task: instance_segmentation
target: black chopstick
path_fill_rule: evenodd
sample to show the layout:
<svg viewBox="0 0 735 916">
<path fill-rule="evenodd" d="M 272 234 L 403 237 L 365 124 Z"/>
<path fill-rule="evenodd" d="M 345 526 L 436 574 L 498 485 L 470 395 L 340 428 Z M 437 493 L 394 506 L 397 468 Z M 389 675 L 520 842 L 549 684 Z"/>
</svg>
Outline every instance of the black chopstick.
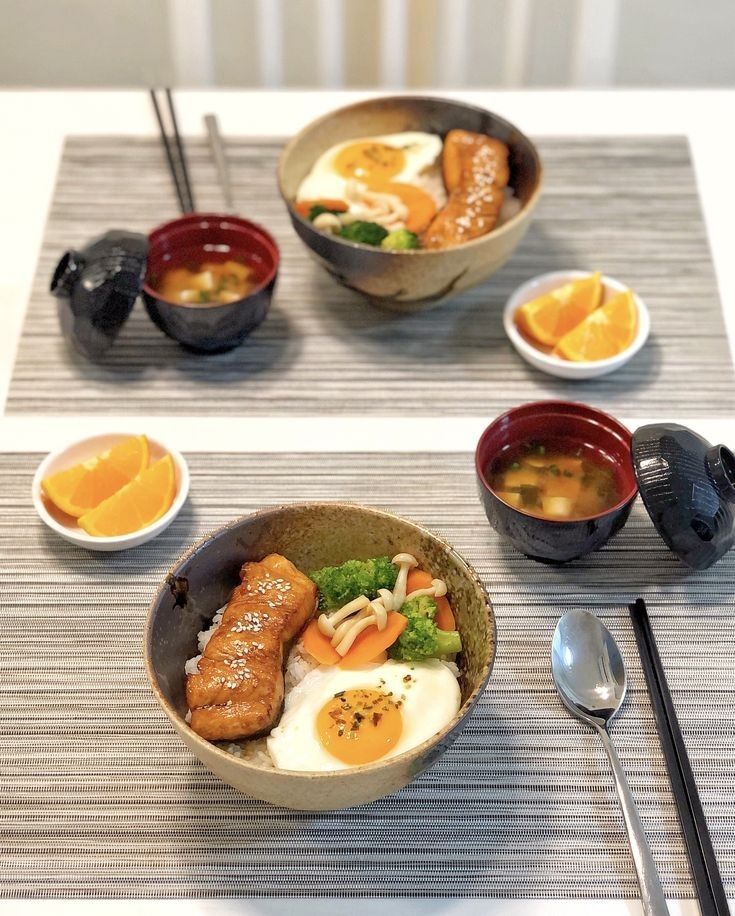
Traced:
<svg viewBox="0 0 735 916">
<path fill-rule="evenodd" d="M 194 200 L 189 176 L 188 165 L 182 140 L 179 132 L 177 119 L 172 94 L 170 88 L 166 87 L 165 93 L 168 104 L 170 116 L 179 157 L 181 175 L 189 204 L 190 212 L 195 212 L 195 207 Z"/>
<path fill-rule="evenodd" d="M 174 150 L 165 127 L 161 111 L 155 90 L 151 88 L 149 92 L 158 124 L 170 172 L 182 213 L 194 212 L 195 208 L 188 171 L 188 167 L 181 138 L 179 132 L 170 89 L 165 90 L 176 145 Z"/>
<path fill-rule="evenodd" d="M 728 903 L 688 755 L 650 623 L 645 602 L 641 597 L 628 606 L 647 684 L 657 727 L 688 852 L 702 916 L 727 916 L 730 912 Z"/>
</svg>

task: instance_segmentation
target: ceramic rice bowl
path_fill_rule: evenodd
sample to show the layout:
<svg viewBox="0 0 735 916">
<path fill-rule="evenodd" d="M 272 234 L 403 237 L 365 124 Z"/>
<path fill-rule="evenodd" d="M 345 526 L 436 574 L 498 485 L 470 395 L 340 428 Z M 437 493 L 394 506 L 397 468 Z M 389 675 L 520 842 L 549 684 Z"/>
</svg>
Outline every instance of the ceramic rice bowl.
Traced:
<svg viewBox="0 0 735 916">
<path fill-rule="evenodd" d="M 149 609 L 145 637 L 145 664 L 156 698 L 185 744 L 207 768 L 243 794 L 293 809 L 329 810 L 363 804 L 397 791 L 437 761 L 458 736 L 490 677 L 496 649 L 495 617 L 488 597 L 474 570 L 445 542 L 420 526 L 383 511 L 347 503 L 306 503 L 268 509 L 233 521 L 204 538 L 179 560 L 156 592 Z M 446 581 L 463 643 L 463 651 L 458 659 L 462 705 L 456 717 L 436 736 L 407 752 L 369 765 L 328 772 L 298 772 L 261 767 L 229 753 L 197 735 L 185 722 L 184 666 L 187 659 L 197 654 L 197 633 L 208 625 L 215 611 L 227 602 L 244 560 L 259 560 L 272 551 L 284 554 L 305 572 L 352 558 L 361 559 L 406 551 L 416 555 L 420 565 Z"/>
<path fill-rule="evenodd" d="M 291 140 L 283 151 L 278 168 L 279 189 L 288 208 L 292 224 L 311 256 L 342 285 L 363 295 L 376 304 L 394 311 L 409 312 L 425 309 L 478 284 L 499 270 L 510 258 L 527 230 L 540 193 L 542 174 L 540 157 L 533 143 L 513 124 L 486 110 L 454 100 L 413 96 L 396 96 L 373 99 L 339 109 L 311 123 Z M 521 211 L 503 225 L 487 235 L 458 246 L 441 250 L 391 252 L 356 244 L 316 230 L 311 223 L 296 212 L 293 205 L 299 185 L 320 155 L 335 144 L 354 138 L 410 131 L 427 131 L 443 136 L 454 127 L 494 136 L 505 142 L 510 150 L 511 183 L 522 204 Z"/>
</svg>

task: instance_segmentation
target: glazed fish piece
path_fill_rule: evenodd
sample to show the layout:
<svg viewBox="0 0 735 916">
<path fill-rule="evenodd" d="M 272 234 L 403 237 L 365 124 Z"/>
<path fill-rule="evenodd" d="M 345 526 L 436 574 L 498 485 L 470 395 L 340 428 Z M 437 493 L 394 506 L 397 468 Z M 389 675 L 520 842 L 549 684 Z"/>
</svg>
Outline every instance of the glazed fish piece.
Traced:
<svg viewBox="0 0 735 916">
<path fill-rule="evenodd" d="M 191 715 L 190 725 L 200 735 L 209 740 L 234 740 L 259 734 L 268 730 L 275 724 L 282 707 L 284 691 L 283 667 L 286 648 L 315 612 L 317 594 L 316 585 L 286 558 L 272 553 L 259 562 L 248 562 L 241 568 L 241 584 L 236 587 L 223 615 L 220 625 L 208 642 L 198 663 L 198 673 L 187 675 L 186 696 Z"/>
<path fill-rule="evenodd" d="M 438 249 L 454 246 L 489 233 L 496 225 L 504 199 L 504 189 L 509 182 L 508 148 L 503 142 L 492 137 L 457 129 L 449 132 L 445 140 L 442 165 L 445 184 L 449 195 L 447 203 L 439 212 L 422 236 L 423 248 Z"/>
</svg>

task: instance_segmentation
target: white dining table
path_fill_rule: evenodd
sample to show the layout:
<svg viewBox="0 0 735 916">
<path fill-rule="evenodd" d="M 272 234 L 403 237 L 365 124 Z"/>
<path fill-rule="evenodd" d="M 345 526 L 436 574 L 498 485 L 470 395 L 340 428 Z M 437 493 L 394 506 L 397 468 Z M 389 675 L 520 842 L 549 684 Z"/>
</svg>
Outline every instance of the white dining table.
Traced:
<svg viewBox="0 0 735 916">
<path fill-rule="evenodd" d="M 59 417 L 5 416 L 4 406 L 65 135 L 156 135 L 157 129 L 146 91 L 0 91 L 0 120 L 5 126 L 0 155 L 0 297 L 3 319 L 0 353 L 0 451 L 44 452 L 103 428 L 145 428 L 146 417 Z M 731 353 L 735 352 L 735 262 L 732 245 L 732 215 L 735 210 L 735 171 L 731 159 L 735 141 L 735 90 L 689 91 L 487 91 L 434 93 L 473 102 L 518 123 L 530 136 L 686 135 L 689 141 L 721 298 Z M 437 438 L 435 416 L 417 418 L 321 417 L 289 418 L 288 426 L 278 417 L 249 418 L 247 424 L 232 424 L 232 417 L 196 417 L 197 423 L 162 417 L 151 418 L 150 425 L 161 438 L 182 450 L 289 452 L 296 435 L 306 451 L 471 451 L 491 416 L 442 418 L 443 435 Z M 642 912 L 637 900 L 594 900 L 404 899 L 389 900 L 159 900 L 143 901 L 37 900 L 0 902 L 0 912 L 18 914 L 139 914 L 189 916 L 193 914 L 265 916 L 278 913 L 310 914 L 343 913 L 347 907 L 353 916 L 374 913 L 432 916 L 496 916 L 620 916 Z M 367 92 L 182 90 L 175 93 L 181 129 L 186 135 L 203 134 L 203 114 L 216 112 L 224 136 L 289 136 L 317 116 L 342 105 L 376 94 Z M 629 425 L 664 419 L 692 425 L 709 439 L 735 444 L 735 412 L 717 418 L 650 417 L 643 402 L 635 416 L 620 418 Z M 700 911 L 694 901 L 671 901 L 671 915 L 692 916 Z"/>
</svg>

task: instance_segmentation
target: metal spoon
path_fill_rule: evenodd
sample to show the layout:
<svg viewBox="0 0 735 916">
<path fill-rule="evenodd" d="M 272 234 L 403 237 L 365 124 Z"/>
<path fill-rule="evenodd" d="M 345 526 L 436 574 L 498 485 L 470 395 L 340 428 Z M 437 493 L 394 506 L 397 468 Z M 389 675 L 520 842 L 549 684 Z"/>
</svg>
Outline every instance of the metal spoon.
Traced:
<svg viewBox="0 0 735 916">
<path fill-rule="evenodd" d="M 636 806 L 621 764 L 607 729 L 608 723 L 618 711 L 624 699 L 626 688 L 625 668 L 617 645 L 609 632 L 593 614 L 580 610 L 571 610 L 559 620 L 553 637 L 551 657 L 553 679 L 562 701 L 571 713 L 598 733 L 610 760 L 619 799 L 627 829 L 641 894 L 641 902 L 646 916 L 666 916 L 669 912 L 657 872 Z"/>
</svg>

